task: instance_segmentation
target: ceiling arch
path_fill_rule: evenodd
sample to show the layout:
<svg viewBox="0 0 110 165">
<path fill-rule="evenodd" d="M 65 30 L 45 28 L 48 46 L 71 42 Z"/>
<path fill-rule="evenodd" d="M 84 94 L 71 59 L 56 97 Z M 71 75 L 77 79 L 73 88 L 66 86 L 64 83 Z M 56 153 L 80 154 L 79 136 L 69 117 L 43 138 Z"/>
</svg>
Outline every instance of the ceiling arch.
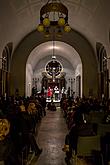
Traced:
<svg viewBox="0 0 110 165">
<path fill-rule="evenodd" d="M 98 88 L 97 87 L 98 83 L 97 70 L 97 61 L 96 56 L 91 45 L 85 37 L 76 31 L 71 30 L 71 32 L 67 34 L 64 33 L 61 38 L 58 39 L 58 37 L 54 39 L 66 43 L 72 46 L 79 53 L 82 63 L 82 84 L 83 92 L 82 94 L 86 96 L 89 94 L 89 90 L 93 89 L 94 97 L 95 95 L 96 97 Z M 41 44 L 48 41 L 50 41 L 52 40 L 51 36 L 50 38 L 44 38 L 44 36 L 43 34 L 39 34 L 37 31 L 33 31 L 33 32 L 26 36 L 20 43 L 14 52 L 12 59 L 11 72 L 13 75 L 10 80 L 10 84 L 12 92 L 11 92 L 13 95 L 14 89 L 19 87 L 21 96 L 23 94 L 24 96 L 25 89 L 26 71 L 26 66 L 27 60 L 32 50 Z"/>
<path fill-rule="evenodd" d="M 55 43 L 54 50 L 54 55 L 57 56 L 62 56 L 60 57 L 64 58 L 68 61 L 69 61 L 73 68 L 76 69 L 77 65 L 80 64 L 81 64 L 81 60 L 79 55 L 77 51 L 71 46 L 70 45 L 60 41 L 53 41 L 55 42 L 54 45 Z M 31 65 L 33 69 L 33 71 L 35 67 L 40 60 L 45 57 L 51 55 L 52 57 L 53 49 L 53 43 L 52 41 L 48 41 L 48 42 L 43 43 L 34 48 L 30 54 L 27 61 L 27 64 L 31 64 Z"/>
<path fill-rule="evenodd" d="M 67 6 L 69 13 L 69 23 L 71 27 L 79 32 L 85 36 L 93 46 L 95 50 L 95 48 L 96 42 L 100 42 L 103 44 L 110 54 L 109 38 L 110 18 L 109 20 L 110 12 L 110 1 L 106 0 L 106 2 L 103 0 L 73 0 L 62 0 L 61 2 L 66 6 Z M 1 0 L 0 3 L 0 23 L 1 21 L 0 28 L 0 35 L 1 39 L 0 50 L 2 52 L 4 45 L 8 42 L 13 42 L 13 48 L 15 49 L 19 42 L 29 33 L 36 29 L 36 27 L 39 23 L 39 18 L 40 8 L 48 1 L 46 0 L 24 0 L 20 1 L 16 0 Z"/>
</svg>

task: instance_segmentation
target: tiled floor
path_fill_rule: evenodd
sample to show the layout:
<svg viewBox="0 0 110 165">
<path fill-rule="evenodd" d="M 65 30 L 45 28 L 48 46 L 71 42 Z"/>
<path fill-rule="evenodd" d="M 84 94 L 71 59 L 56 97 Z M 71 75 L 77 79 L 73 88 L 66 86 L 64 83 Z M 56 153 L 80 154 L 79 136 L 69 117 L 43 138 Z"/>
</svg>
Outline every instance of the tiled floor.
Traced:
<svg viewBox="0 0 110 165">
<path fill-rule="evenodd" d="M 37 140 L 40 147 L 43 148 L 43 152 L 42 153 L 39 157 L 38 159 L 34 159 L 32 165 L 65 165 L 65 160 L 64 162 L 65 154 L 62 150 L 63 144 L 64 146 L 65 136 L 67 132 L 67 128 L 65 120 L 61 111 L 60 108 L 57 108 L 57 111 L 48 111 L 47 109 L 47 114 L 42 120 L 38 133 L 38 138 Z"/>
<path fill-rule="evenodd" d="M 39 157 L 37 157 L 33 156 L 33 158 L 29 165 L 66 165 L 65 160 L 65 154 L 62 150 L 62 148 L 64 144 L 65 140 L 65 136 L 67 133 L 68 132 L 66 122 L 63 116 L 63 114 L 59 107 L 58 109 L 57 107 L 57 111 L 48 111 L 47 109 L 47 115 L 44 117 L 43 118 L 39 127 L 37 139 L 38 145 L 39 143 L 39 147 L 43 149 L 43 151 Z M 93 165 L 90 160 L 78 159 L 77 165 Z M 75 165 L 75 162 L 73 158 L 70 164 L 72 165 Z"/>
</svg>

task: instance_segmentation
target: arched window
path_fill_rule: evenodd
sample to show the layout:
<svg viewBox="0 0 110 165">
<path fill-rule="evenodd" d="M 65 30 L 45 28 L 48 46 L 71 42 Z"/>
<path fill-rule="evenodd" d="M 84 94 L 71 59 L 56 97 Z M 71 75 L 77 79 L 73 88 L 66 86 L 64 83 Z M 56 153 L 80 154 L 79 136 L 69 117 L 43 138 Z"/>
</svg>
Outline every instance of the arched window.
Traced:
<svg viewBox="0 0 110 165">
<path fill-rule="evenodd" d="M 2 53 L 1 62 L 0 77 L 0 95 L 4 95 L 3 96 L 7 94 L 8 96 L 9 92 L 9 79 L 10 73 L 9 75 L 10 69 L 11 56 L 12 54 L 13 45 L 11 42 L 7 44 L 4 48 Z"/>
<path fill-rule="evenodd" d="M 98 42 L 96 44 L 96 49 L 98 61 L 99 73 L 99 96 L 101 99 L 104 95 L 105 98 L 108 98 L 108 76 L 107 61 L 107 55 L 106 50 L 103 44 L 102 44 Z"/>
<path fill-rule="evenodd" d="M 103 72 L 103 71 L 107 70 L 107 54 L 105 48 L 102 44 L 98 42 L 96 45 L 97 54 L 99 66 L 99 72 Z"/>
<path fill-rule="evenodd" d="M 13 47 L 12 43 L 8 43 L 3 50 L 2 57 L 2 70 L 7 71 L 7 73 L 10 69 L 10 64 L 12 52 L 12 47 Z"/>
</svg>

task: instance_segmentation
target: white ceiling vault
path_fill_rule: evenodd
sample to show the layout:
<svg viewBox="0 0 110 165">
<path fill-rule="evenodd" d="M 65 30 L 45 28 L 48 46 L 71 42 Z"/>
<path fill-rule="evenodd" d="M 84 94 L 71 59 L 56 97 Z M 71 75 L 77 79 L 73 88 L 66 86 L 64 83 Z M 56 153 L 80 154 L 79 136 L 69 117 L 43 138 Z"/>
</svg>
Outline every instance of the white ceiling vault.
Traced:
<svg viewBox="0 0 110 165">
<path fill-rule="evenodd" d="M 71 66 L 72 66 L 74 70 L 75 70 L 78 64 L 81 64 L 81 60 L 79 55 L 73 47 L 63 42 L 57 41 L 55 41 L 54 46 L 55 44 L 54 49 L 54 54 L 56 57 L 57 59 L 57 56 L 61 56 L 61 57 L 66 59 L 66 61 L 69 61 Z M 53 45 L 51 44 L 54 44 L 50 41 L 49 41 L 45 43 L 43 43 L 41 44 L 34 49 L 33 50 L 30 54 L 28 60 L 27 59 L 27 64 L 30 64 L 33 68 L 31 69 L 35 70 L 33 69 L 35 68 L 37 63 L 40 63 L 38 62 L 42 59 L 42 55 L 43 53 L 43 58 L 47 57 L 45 56 L 50 56 L 52 57 L 53 50 L 51 49 L 53 49 Z M 51 61 L 51 58 L 50 59 Z"/>
<path fill-rule="evenodd" d="M 69 13 L 69 23 L 71 27 L 80 33 L 85 36 L 92 45 L 95 51 L 96 42 L 100 42 L 104 45 L 109 57 L 110 51 L 109 38 L 110 18 L 110 0 L 62 0 L 61 2 L 66 6 L 67 6 Z M 36 28 L 39 23 L 39 18 L 40 8 L 48 1 L 46 0 L 0 0 L 0 52 L 2 55 L 2 51 L 4 47 L 8 42 L 12 42 L 15 49 L 18 44 L 27 34 L 36 29 Z"/>
</svg>

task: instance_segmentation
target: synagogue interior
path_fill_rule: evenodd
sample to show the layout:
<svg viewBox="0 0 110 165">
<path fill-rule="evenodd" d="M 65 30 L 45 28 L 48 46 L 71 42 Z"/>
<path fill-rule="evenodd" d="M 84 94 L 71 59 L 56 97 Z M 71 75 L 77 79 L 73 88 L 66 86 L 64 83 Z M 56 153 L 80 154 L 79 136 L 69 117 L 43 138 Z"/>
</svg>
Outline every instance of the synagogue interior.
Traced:
<svg viewBox="0 0 110 165">
<path fill-rule="evenodd" d="M 0 165 L 76 165 L 110 165 L 110 17 L 110 0 L 104 0 L 39 0 L 1 0 L 0 3 Z"/>
</svg>

